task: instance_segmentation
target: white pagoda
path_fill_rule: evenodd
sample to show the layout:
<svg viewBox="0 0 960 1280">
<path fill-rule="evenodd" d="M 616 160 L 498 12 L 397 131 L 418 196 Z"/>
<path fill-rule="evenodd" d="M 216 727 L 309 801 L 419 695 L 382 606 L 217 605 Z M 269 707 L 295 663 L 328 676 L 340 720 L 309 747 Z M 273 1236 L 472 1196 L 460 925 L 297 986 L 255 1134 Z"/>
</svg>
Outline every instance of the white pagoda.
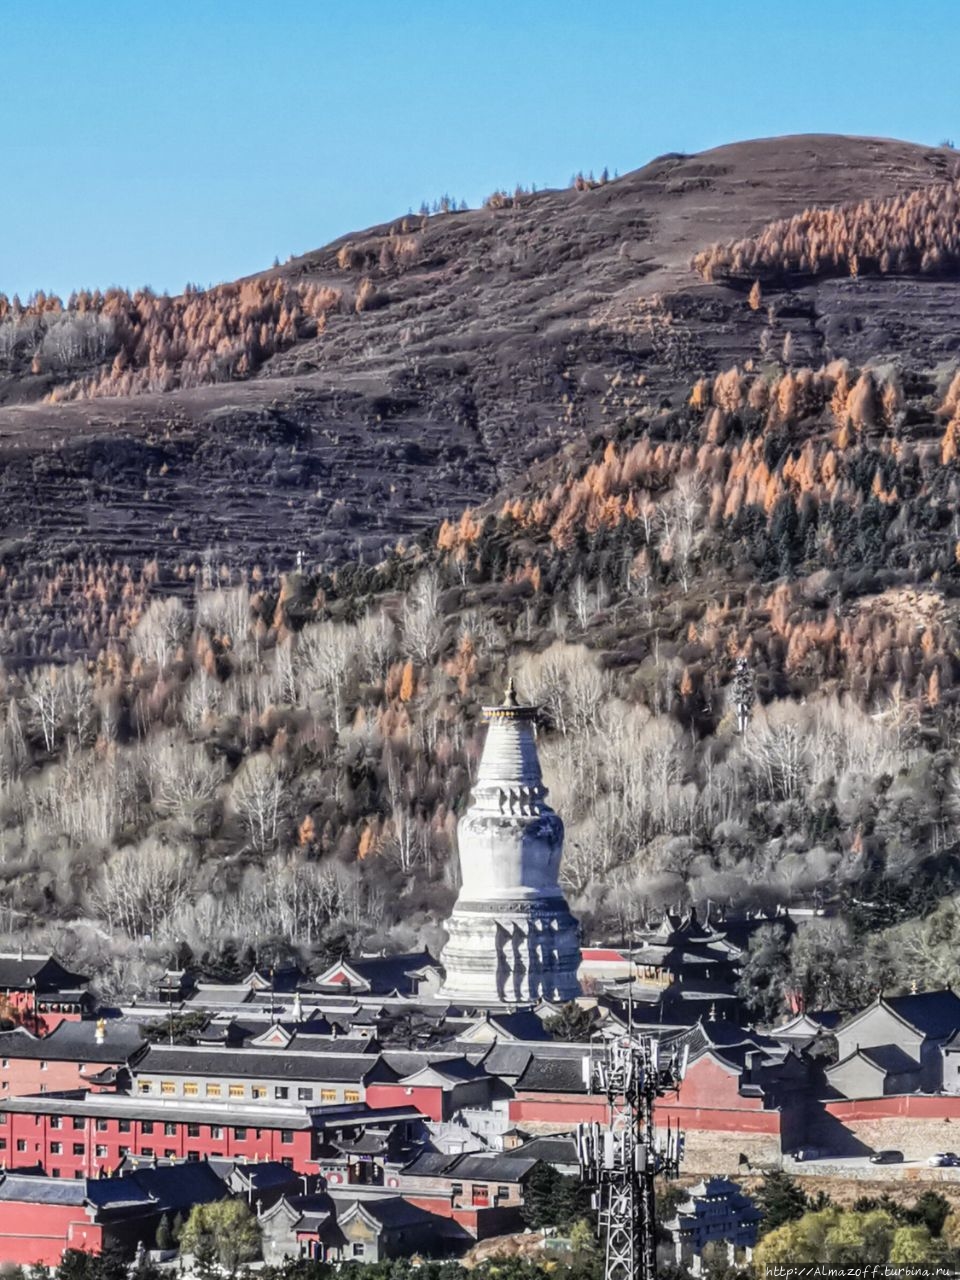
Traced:
<svg viewBox="0 0 960 1280">
<path fill-rule="evenodd" d="M 569 1000 L 581 994 L 577 975 L 580 959 L 578 928 L 557 880 L 564 839 L 563 822 L 547 803 L 534 735 L 536 708 L 519 705 L 511 679 L 502 705 L 483 709 L 488 728 L 471 805 L 458 824 L 461 889 L 447 926 L 448 940 L 440 957 L 446 976 L 439 997 L 468 1004 L 517 1005 Z"/>
</svg>

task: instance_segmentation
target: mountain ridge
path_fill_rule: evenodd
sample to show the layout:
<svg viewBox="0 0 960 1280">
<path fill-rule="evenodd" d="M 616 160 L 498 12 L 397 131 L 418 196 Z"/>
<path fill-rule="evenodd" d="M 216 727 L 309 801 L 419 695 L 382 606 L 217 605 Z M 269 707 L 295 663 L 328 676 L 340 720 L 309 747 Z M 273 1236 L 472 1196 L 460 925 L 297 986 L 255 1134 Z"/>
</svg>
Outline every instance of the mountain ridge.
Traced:
<svg viewBox="0 0 960 1280">
<path fill-rule="evenodd" d="M 45 403 L 41 398 L 77 382 L 83 370 L 45 370 L 7 369 L 0 408 L 0 560 L 10 576 L 43 584 L 60 564 L 125 562 L 135 576 L 156 563 L 155 584 L 178 592 L 204 562 L 235 573 L 257 568 L 271 580 L 298 561 L 328 567 L 350 560 L 378 561 L 400 542 L 427 537 L 440 521 L 501 494 L 535 462 L 593 434 L 608 435 L 637 409 L 682 404 L 696 377 L 790 352 L 790 363 L 814 367 L 844 357 L 858 365 L 887 356 L 931 369 L 954 359 L 960 295 L 954 279 L 891 278 L 813 281 L 798 287 L 765 287 L 764 305 L 752 310 L 741 285 L 703 280 L 691 265 L 696 252 L 812 205 L 875 197 L 950 180 L 958 169 L 953 151 L 887 140 L 800 135 L 732 144 L 692 156 L 667 155 L 604 185 L 500 197 L 499 207 L 384 222 L 237 283 L 280 280 L 281 286 L 339 294 L 317 332 L 282 343 L 250 376 L 170 391 Z"/>
</svg>

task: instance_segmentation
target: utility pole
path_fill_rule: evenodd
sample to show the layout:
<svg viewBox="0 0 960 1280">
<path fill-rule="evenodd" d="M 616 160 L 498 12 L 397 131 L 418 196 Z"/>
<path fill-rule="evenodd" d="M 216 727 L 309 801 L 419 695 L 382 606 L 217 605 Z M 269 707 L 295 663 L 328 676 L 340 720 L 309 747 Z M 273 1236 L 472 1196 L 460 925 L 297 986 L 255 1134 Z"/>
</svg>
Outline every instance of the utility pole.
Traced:
<svg viewBox="0 0 960 1280">
<path fill-rule="evenodd" d="M 656 1280 L 655 1178 L 677 1176 L 683 1149 L 683 1136 L 678 1128 L 657 1136 L 654 1113 L 656 1098 L 678 1089 L 687 1063 L 673 1056 L 662 1062 L 661 1046 L 654 1038 L 637 1036 L 631 1030 L 606 1042 L 599 1057 L 584 1060 L 584 1080 L 590 1090 L 607 1096 L 610 1119 L 604 1127 L 596 1123 L 579 1125 L 578 1146 L 582 1178 L 595 1187 L 594 1202 L 598 1212 L 598 1230 L 605 1243 L 604 1280 Z"/>
</svg>

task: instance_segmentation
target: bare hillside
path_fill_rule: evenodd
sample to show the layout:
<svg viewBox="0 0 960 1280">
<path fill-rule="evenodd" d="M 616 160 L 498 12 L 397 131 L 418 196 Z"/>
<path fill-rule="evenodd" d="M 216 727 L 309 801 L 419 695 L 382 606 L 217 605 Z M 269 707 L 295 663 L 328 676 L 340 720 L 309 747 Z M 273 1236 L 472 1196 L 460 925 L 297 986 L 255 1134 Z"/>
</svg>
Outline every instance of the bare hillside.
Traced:
<svg viewBox="0 0 960 1280">
<path fill-rule="evenodd" d="M 789 286 L 766 285 L 759 305 L 740 281 L 707 282 L 692 268 L 693 255 L 712 244 L 745 237 L 811 206 L 882 197 L 953 179 L 958 167 L 953 151 L 886 140 L 803 136 L 739 143 L 694 156 L 667 156 L 595 189 L 519 194 L 477 211 L 405 218 L 351 235 L 254 279 L 332 291 L 322 324 L 288 323 L 282 340 L 262 343 L 256 360 L 221 362 L 209 376 L 229 379 L 187 386 L 173 356 L 156 375 L 154 348 L 137 372 L 138 386 L 165 385 L 174 389 L 122 395 L 137 348 L 65 361 L 30 359 L 27 347 L 15 348 L 0 379 L 0 587 L 7 610 L 39 607 L 46 622 L 33 628 L 36 653 L 52 651 L 46 629 L 59 629 L 57 645 L 84 647 L 70 620 L 78 593 L 77 560 L 97 567 L 107 596 L 119 592 L 115 564 L 138 582 L 147 563 L 151 582 L 187 590 L 204 562 L 208 576 L 260 567 L 267 576 L 290 566 L 300 550 L 309 564 L 378 559 L 385 549 L 490 496 L 566 442 L 611 426 L 642 405 L 677 404 L 697 375 L 772 356 L 814 367 L 840 356 L 858 363 L 887 358 L 928 370 L 955 358 L 960 281 L 948 275 L 809 280 Z"/>
</svg>

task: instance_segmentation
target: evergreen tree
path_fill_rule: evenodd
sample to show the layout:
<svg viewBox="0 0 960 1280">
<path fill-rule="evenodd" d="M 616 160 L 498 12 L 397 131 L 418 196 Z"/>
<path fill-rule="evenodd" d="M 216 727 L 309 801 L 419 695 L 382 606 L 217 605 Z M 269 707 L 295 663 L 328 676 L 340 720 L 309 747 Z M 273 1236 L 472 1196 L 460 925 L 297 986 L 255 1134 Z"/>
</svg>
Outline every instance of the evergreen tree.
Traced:
<svg viewBox="0 0 960 1280">
<path fill-rule="evenodd" d="M 780 1170 L 764 1174 L 763 1182 L 754 1197 L 764 1215 L 760 1227 L 760 1233 L 765 1234 L 789 1222 L 798 1220 L 803 1217 L 808 1208 L 807 1197 L 795 1180 Z"/>
<path fill-rule="evenodd" d="M 556 1040 L 572 1042 L 585 1042 L 589 1040 L 595 1021 L 593 1011 L 583 1008 L 573 1000 L 564 1005 L 557 1015 L 545 1021 L 544 1026 Z"/>
<path fill-rule="evenodd" d="M 161 1217 L 157 1227 L 155 1238 L 157 1250 L 170 1250 L 173 1246 L 173 1235 L 169 1215 L 164 1213 Z"/>
</svg>

